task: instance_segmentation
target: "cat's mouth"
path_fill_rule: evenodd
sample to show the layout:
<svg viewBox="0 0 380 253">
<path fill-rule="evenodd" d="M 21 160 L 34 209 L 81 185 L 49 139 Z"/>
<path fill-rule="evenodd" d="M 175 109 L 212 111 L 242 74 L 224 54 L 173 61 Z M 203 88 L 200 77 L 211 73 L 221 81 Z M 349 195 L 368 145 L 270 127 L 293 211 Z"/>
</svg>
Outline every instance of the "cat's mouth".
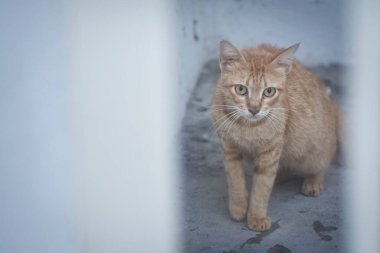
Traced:
<svg viewBox="0 0 380 253">
<path fill-rule="evenodd" d="M 256 123 L 262 120 L 269 114 L 270 110 L 264 110 L 266 111 L 261 111 L 254 115 L 253 115 L 250 113 L 246 114 L 245 117 L 250 123 Z"/>
</svg>

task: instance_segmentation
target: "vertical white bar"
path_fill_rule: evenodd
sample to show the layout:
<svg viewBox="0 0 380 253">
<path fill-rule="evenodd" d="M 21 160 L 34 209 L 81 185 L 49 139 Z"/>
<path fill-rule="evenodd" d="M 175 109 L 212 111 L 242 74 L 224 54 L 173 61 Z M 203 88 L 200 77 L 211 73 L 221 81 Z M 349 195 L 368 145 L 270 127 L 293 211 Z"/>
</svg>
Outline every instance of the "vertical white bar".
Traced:
<svg viewBox="0 0 380 253">
<path fill-rule="evenodd" d="M 78 214 L 76 203 L 76 180 L 71 161 L 71 144 L 68 105 L 68 90 L 66 78 L 66 57 L 67 53 L 64 43 L 65 39 L 63 1 L 27 0 L 1 0 L 0 5 L 0 142 L 0 252 L 21 253 L 25 252 L 54 253 L 79 253 Z"/>
<path fill-rule="evenodd" d="M 74 127 L 77 140 L 77 161 L 78 173 L 83 185 L 82 193 L 83 243 L 83 252 L 160 252 L 165 253 L 176 252 L 177 214 L 175 203 L 176 158 L 174 134 L 176 130 L 175 92 L 177 50 L 175 40 L 175 8 L 172 1 L 89 1 L 70 1 L 68 12 L 68 23 L 70 58 L 70 74 L 73 102 Z"/>
<path fill-rule="evenodd" d="M 380 233 L 380 202 L 379 198 L 380 186 L 380 103 L 379 95 L 380 91 L 380 1 L 367 1 L 350 1 L 346 19 L 349 28 L 348 32 L 350 45 L 353 51 L 354 59 L 353 65 L 347 78 L 350 85 L 349 102 L 351 106 L 348 112 L 346 126 L 348 131 L 347 140 L 348 147 L 347 152 L 349 172 L 349 177 L 345 191 L 348 202 L 347 209 L 349 230 L 347 244 L 347 251 L 355 253 L 364 252 L 378 252 Z"/>
</svg>

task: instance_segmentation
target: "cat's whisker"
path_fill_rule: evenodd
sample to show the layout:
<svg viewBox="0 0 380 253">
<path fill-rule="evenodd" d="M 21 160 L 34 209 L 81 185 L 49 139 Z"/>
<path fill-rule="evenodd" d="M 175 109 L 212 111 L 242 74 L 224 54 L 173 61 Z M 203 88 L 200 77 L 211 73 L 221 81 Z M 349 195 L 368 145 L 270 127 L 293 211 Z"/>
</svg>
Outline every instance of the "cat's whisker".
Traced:
<svg viewBox="0 0 380 253">
<path fill-rule="evenodd" d="M 231 116 L 229 120 L 224 124 L 223 125 L 218 131 L 218 132 L 223 139 L 224 137 L 229 135 L 227 135 L 227 131 L 226 131 L 232 119 L 233 120 L 236 116 L 237 115 L 232 115 L 234 116 Z"/>
<path fill-rule="evenodd" d="M 272 129 L 275 130 L 276 130 L 275 124 L 274 123 L 270 116 L 270 114 L 267 114 L 267 116 L 266 114 L 264 118 L 268 119 L 268 120 L 270 124 Z"/>
<path fill-rule="evenodd" d="M 278 112 L 277 110 L 277 112 L 273 112 L 272 115 L 275 118 L 277 118 L 277 120 L 280 120 L 288 125 L 293 128 L 299 127 L 298 128 L 301 126 L 297 126 L 291 121 L 287 120 L 287 115 L 282 112 Z"/>
<path fill-rule="evenodd" d="M 221 106 L 225 107 L 226 106 L 235 106 L 233 105 L 226 104 L 223 104 L 219 105 L 211 105 L 215 107 Z"/>
<path fill-rule="evenodd" d="M 240 115 L 236 115 L 232 120 L 231 118 L 231 123 L 228 128 L 225 132 L 225 135 L 229 136 L 229 132 L 233 126 L 237 121 L 240 117 Z"/>
<path fill-rule="evenodd" d="M 229 109 L 238 109 L 238 107 L 234 105 L 211 105 L 210 108 L 212 109 L 216 108 Z"/>
<path fill-rule="evenodd" d="M 214 109 L 214 108 L 221 109 L 219 108 L 224 109 L 236 109 L 236 106 L 212 106 L 209 108 Z"/>
<path fill-rule="evenodd" d="M 271 116 L 279 123 L 286 123 L 287 116 L 286 115 L 282 115 L 278 113 L 272 113 Z"/>
<path fill-rule="evenodd" d="M 230 109 L 230 110 L 234 108 L 221 108 L 219 109 L 212 109 L 212 111 L 225 111 L 229 109 Z"/>
<path fill-rule="evenodd" d="M 225 126 L 223 130 L 224 134 L 223 136 L 226 135 L 230 134 L 229 133 L 230 128 L 231 128 L 236 121 L 240 118 L 242 114 L 241 115 L 240 109 L 237 109 L 235 115 L 229 119 L 230 122 L 225 124 Z"/>
<path fill-rule="evenodd" d="M 233 119 L 231 119 L 231 123 L 230 123 L 226 132 L 227 137 L 229 134 L 229 132 L 232 127 L 241 116 L 241 114 L 239 111 Z"/>
<path fill-rule="evenodd" d="M 281 124 L 285 124 L 286 122 L 287 116 L 278 114 L 278 113 L 273 112 L 275 111 L 271 111 L 271 113 L 269 113 L 272 119 L 278 124 L 275 125 Z"/>
<path fill-rule="evenodd" d="M 223 107 L 221 106 L 218 108 L 211 108 L 212 111 L 223 111 L 230 110 L 235 111 L 239 109 L 235 106 L 227 106 Z"/>
<path fill-rule="evenodd" d="M 275 124 L 276 126 L 281 125 L 285 125 L 286 123 L 286 117 L 275 113 L 270 113 L 270 117 L 275 121 Z M 276 129 L 278 128 L 277 126 Z"/>
<path fill-rule="evenodd" d="M 228 115 L 228 116 L 220 125 L 215 128 L 215 132 L 216 132 L 220 131 L 224 129 L 226 125 L 232 117 L 234 117 L 238 112 L 239 111 L 235 111 L 230 115 Z"/>
<path fill-rule="evenodd" d="M 210 125 L 209 131 L 219 123 L 217 122 L 219 122 L 229 117 L 229 116 L 234 114 L 236 112 L 234 111 L 231 112 L 226 114 L 222 116 L 215 121 L 213 123 L 211 127 Z"/>
<path fill-rule="evenodd" d="M 286 113 L 282 112 L 277 112 L 279 111 L 275 112 L 277 111 L 272 111 L 272 115 L 279 118 L 283 120 L 286 120 L 288 116 Z"/>
<path fill-rule="evenodd" d="M 224 128 L 222 129 L 221 130 L 225 132 L 231 124 L 233 120 L 234 120 L 237 115 L 239 115 L 239 113 L 237 110 L 236 112 L 233 116 L 229 117 L 227 122 L 224 124 Z"/>
<path fill-rule="evenodd" d="M 226 105 L 211 105 L 214 107 L 222 106 L 223 107 L 230 106 L 237 107 L 234 105 L 224 104 Z"/>
</svg>

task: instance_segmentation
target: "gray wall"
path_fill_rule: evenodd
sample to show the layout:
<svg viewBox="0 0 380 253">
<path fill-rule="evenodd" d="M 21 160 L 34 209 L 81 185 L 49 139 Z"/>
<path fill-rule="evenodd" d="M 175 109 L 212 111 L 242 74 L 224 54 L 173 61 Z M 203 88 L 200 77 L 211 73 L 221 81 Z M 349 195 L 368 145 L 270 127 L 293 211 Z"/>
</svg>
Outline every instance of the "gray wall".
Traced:
<svg viewBox="0 0 380 253">
<path fill-rule="evenodd" d="M 181 113 L 184 109 L 184 104 L 195 84 L 202 65 L 208 60 L 218 58 L 218 46 L 220 40 L 227 39 L 238 47 L 251 47 L 264 42 L 273 44 L 282 47 L 286 47 L 298 42 L 302 42 L 296 56 L 305 64 L 310 65 L 350 62 L 350 51 L 345 45 L 343 35 L 343 7 L 341 1 L 313 0 L 298 1 L 294 0 L 283 1 L 279 0 L 261 1 L 240 0 L 232 1 L 224 0 L 220 1 L 216 0 L 203 1 L 199 0 L 180 1 L 179 17 L 181 25 L 180 40 L 180 75 L 180 95 Z"/>
</svg>

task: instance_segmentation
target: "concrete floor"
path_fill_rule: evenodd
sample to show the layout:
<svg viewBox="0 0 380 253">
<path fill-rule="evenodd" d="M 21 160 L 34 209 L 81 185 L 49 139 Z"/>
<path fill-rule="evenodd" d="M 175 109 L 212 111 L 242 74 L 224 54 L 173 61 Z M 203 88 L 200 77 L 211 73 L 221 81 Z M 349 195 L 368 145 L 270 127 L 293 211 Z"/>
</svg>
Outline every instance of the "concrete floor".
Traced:
<svg viewBox="0 0 380 253">
<path fill-rule="evenodd" d="M 222 159 L 217 138 L 211 127 L 210 111 L 211 95 L 219 74 L 218 61 L 211 61 L 204 66 L 196 87 L 189 101 L 181 132 L 183 168 L 183 196 L 184 200 L 183 223 L 183 252 L 231 252 L 306 253 L 319 253 L 338 252 L 342 251 L 342 216 L 341 183 L 345 174 L 343 169 L 337 164 L 332 165 L 326 177 L 325 184 L 325 189 L 321 196 L 317 198 L 306 197 L 300 194 L 301 178 L 295 178 L 287 182 L 275 186 L 270 199 L 269 208 L 269 215 L 273 222 L 271 230 L 266 232 L 255 232 L 248 229 L 245 222 L 234 222 L 229 215 L 227 201 L 227 190 Z M 342 68 L 336 64 L 328 66 L 321 66 L 311 69 L 333 90 L 333 98 L 340 102 L 342 94 L 340 87 Z M 246 171 L 249 186 L 252 173 L 248 167 Z"/>
</svg>

